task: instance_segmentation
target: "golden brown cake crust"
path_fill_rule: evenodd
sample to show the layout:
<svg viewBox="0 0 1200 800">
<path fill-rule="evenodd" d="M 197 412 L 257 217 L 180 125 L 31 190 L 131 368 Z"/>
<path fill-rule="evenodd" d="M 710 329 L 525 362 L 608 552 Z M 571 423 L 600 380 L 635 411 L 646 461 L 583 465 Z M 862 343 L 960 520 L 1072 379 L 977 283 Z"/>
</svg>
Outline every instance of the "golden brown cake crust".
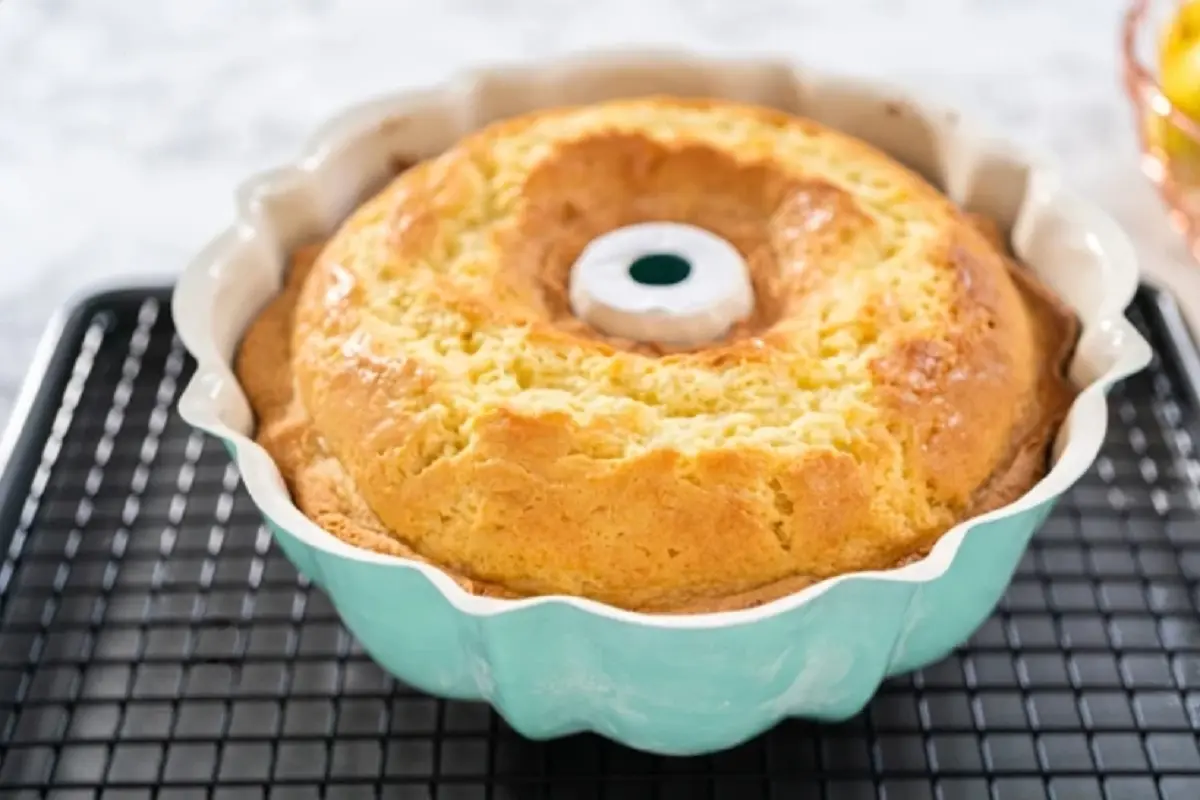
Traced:
<svg viewBox="0 0 1200 800">
<path fill-rule="evenodd" d="M 329 242 L 298 250 L 284 288 L 249 328 L 235 367 L 259 421 L 258 439 L 278 463 L 300 510 L 335 535 L 365 548 L 426 560 L 455 576 L 468 590 L 504 596 L 570 593 L 641 611 L 679 612 L 749 607 L 843 572 L 888 568 L 920 556 L 956 521 L 1012 501 L 1044 475 L 1048 445 L 1074 394 L 1061 372 L 1077 332 L 1073 316 L 1004 253 L 994 232 L 966 217 L 923 180 L 857 140 L 778 112 L 721 102 L 650 98 L 531 115 L 487 127 L 442 156 L 409 169 L 353 214 Z M 603 337 L 570 315 L 564 295 L 569 267 L 588 240 L 615 227 L 646 220 L 681 221 L 710 229 L 737 246 L 752 271 L 758 310 L 721 343 L 680 352 Z"/>
</svg>

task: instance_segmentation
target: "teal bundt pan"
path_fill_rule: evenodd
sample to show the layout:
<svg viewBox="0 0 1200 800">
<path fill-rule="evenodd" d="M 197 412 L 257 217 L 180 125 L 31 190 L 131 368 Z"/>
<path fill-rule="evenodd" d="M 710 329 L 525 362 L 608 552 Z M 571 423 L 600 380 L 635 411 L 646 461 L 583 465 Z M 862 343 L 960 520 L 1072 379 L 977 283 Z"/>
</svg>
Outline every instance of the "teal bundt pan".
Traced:
<svg viewBox="0 0 1200 800">
<path fill-rule="evenodd" d="M 646 53 L 609 53 L 595 57 L 474 73 L 438 89 L 375 100 L 332 122 L 294 164 L 251 180 L 239 195 L 238 220 L 186 269 L 174 297 L 178 331 L 199 366 L 179 405 L 187 422 L 224 441 L 252 497 L 290 561 L 328 594 L 345 624 L 378 663 L 397 678 L 434 696 L 487 701 L 521 734 L 538 739 L 590 730 L 635 748 L 665 754 L 697 754 L 731 747 L 792 716 L 835 721 L 859 713 L 885 678 L 940 660 L 982 624 L 1000 598 L 1030 538 L 1058 499 L 1091 465 L 1105 436 L 1109 387 L 1147 364 L 1151 349 L 1122 315 L 1138 284 L 1134 249 L 1119 228 L 1094 205 L 1063 187 L 1050 168 L 969 127 L 950 112 L 918 103 L 890 88 L 819 76 L 780 62 L 731 61 Z M 632 613 L 577 598 L 548 597 L 515 601 L 471 596 L 435 567 L 356 549 L 319 528 L 294 507 L 273 462 L 253 440 L 253 419 L 230 363 L 243 330 L 279 285 L 289 248 L 308 237 L 327 233 L 390 174 L 395 161 L 431 156 L 474 127 L 541 106 L 594 102 L 632 93 L 718 96 L 784 108 L 870 141 L 935 181 L 965 208 L 990 215 L 1008 229 L 1015 253 L 1077 311 L 1084 327 L 1070 373 L 1081 391 L 1056 441 L 1054 468 L 1033 490 L 1011 505 L 962 523 L 945 535 L 926 558 L 900 569 L 840 576 L 755 609 L 696 615 L 662 616 Z"/>
</svg>

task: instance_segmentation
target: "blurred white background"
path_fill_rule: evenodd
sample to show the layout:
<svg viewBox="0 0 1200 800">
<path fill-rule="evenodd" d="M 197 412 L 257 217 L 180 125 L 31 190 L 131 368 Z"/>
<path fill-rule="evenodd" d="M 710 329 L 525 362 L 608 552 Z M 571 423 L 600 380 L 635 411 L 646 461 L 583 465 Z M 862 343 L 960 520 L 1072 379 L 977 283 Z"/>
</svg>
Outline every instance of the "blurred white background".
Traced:
<svg viewBox="0 0 1200 800">
<path fill-rule="evenodd" d="M 343 106 L 382 92 L 434 82 L 470 65 L 630 44 L 678 46 L 713 52 L 785 54 L 819 68 L 883 77 L 949 102 L 1015 140 L 1057 155 L 1069 179 L 1103 202 L 1137 238 L 1146 267 L 1190 283 L 1192 295 L 1200 300 L 1200 269 L 1187 266 L 1156 199 L 1137 173 L 1131 119 L 1120 89 L 1117 59 L 1121 0 L 599 0 L 404 0 L 387 4 L 365 0 L 207 0 L 198 3 L 149 0 L 9 0 L 0 3 L 0 333 L 7 345 L 0 367 L 0 419 L 4 419 L 37 338 L 53 309 L 82 288 L 116 280 L 168 278 L 230 219 L 233 190 L 240 180 L 295 153 L 313 127 Z"/>
</svg>

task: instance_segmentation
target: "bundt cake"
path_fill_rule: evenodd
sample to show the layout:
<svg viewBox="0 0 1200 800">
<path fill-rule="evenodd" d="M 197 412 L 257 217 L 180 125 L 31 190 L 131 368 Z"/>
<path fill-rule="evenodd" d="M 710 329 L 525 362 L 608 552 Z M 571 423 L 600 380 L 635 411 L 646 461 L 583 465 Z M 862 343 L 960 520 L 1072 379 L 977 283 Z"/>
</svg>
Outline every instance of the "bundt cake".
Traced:
<svg viewBox="0 0 1200 800">
<path fill-rule="evenodd" d="M 235 368 L 258 420 L 257 439 L 276 461 L 298 507 L 321 527 L 353 545 L 425 561 L 444 570 L 470 591 L 508 598 L 565 593 L 647 613 L 707 611 L 752 606 L 840 573 L 893 567 L 919 557 L 956 522 L 1015 500 L 1045 475 L 1053 437 L 1074 395 L 1063 369 L 1076 337 L 1075 317 L 1010 256 L 987 222 L 968 216 L 921 177 L 859 140 L 783 112 L 722 101 L 648 97 L 543 111 L 491 124 L 439 155 L 406 168 L 327 239 L 298 249 L 281 292 L 250 326 Z M 753 301 L 707 342 L 632 339 L 591 323 L 572 300 L 572 271 L 594 240 L 643 223 L 670 223 L 716 235 L 741 258 Z"/>
</svg>

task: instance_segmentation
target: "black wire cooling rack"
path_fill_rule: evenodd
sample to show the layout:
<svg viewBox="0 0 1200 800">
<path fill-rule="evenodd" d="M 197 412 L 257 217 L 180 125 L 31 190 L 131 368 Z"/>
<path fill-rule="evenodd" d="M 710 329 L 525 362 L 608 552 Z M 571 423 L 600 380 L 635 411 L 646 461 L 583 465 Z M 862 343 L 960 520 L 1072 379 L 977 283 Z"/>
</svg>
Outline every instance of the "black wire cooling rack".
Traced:
<svg viewBox="0 0 1200 800">
<path fill-rule="evenodd" d="M 1195 800 L 1200 797 L 1200 477 L 1197 416 L 1189 398 L 1199 369 L 1171 301 L 1147 289 L 1130 312 L 1160 354 L 1152 368 L 1115 391 L 1105 453 L 1039 532 L 1002 604 L 979 632 L 953 656 L 917 674 L 888 682 L 863 714 L 839 726 L 792 721 L 741 747 L 706 758 L 666 759 L 633 752 L 589 735 L 540 744 L 521 739 L 485 706 L 431 699 L 385 676 L 341 627 L 326 597 L 297 575 L 266 534 L 221 445 L 192 431 L 172 411 L 191 366 L 168 319 L 166 293 L 129 291 L 90 298 L 74 311 L 48 349 L 38 389 L 24 397 L 25 425 L 11 446 L 0 521 L 0 798 L 109 798 L 392 797 L 416 800 L 475 798 L 761 798 L 1029 800 L 1036 797 Z"/>
</svg>

